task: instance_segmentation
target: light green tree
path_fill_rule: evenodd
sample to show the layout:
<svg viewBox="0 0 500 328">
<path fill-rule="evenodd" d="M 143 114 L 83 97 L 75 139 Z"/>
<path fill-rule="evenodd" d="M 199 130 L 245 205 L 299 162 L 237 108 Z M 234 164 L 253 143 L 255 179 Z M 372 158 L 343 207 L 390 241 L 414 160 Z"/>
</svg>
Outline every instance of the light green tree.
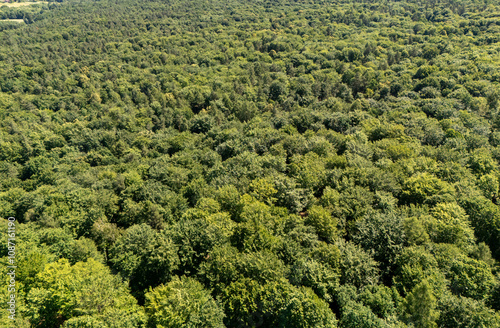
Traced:
<svg viewBox="0 0 500 328">
<path fill-rule="evenodd" d="M 408 323 L 412 323 L 417 328 L 433 328 L 437 327 L 436 321 L 439 317 L 439 313 L 437 309 L 437 300 L 433 293 L 432 287 L 427 280 L 423 280 L 412 289 L 412 291 L 408 294 L 403 303 L 405 318 Z"/>
<path fill-rule="evenodd" d="M 225 327 L 223 323 L 224 313 L 222 309 L 212 297 L 208 291 L 195 279 L 183 276 L 180 278 L 176 276 L 168 284 L 159 286 L 149 291 L 146 295 L 146 302 L 145 307 L 148 318 L 148 327 L 179 328 L 221 328 Z"/>
<path fill-rule="evenodd" d="M 144 315 L 136 300 L 130 294 L 128 288 L 118 277 L 111 274 L 109 269 L 105 265 L 90 258 L 87 262 L 79 262 L 72 266 L 64 259 L 47 265 L 44 271 L 37 275 L 35 284 L 26 297 L 26 315 L 34 326 L 41 327 L 54 327 L 72 318 L 83 316 L 89 316 L 95 318 L 89 321 L 111 321 L 112 318 L 130 323 L 125 327 L 137 327 L 145 320 Z"/>
</svg>

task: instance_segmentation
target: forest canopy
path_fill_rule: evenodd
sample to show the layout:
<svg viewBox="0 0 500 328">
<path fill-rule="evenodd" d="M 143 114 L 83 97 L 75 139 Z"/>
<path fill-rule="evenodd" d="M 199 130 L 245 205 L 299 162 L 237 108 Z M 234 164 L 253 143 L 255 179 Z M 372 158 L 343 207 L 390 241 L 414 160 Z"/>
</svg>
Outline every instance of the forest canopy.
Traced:
<svg viewBox="0 0 500 328">
<path fill-rule="evenodd" d="M 252 327 L 415 327 L 500 327 L 500 193 L 500 5 L 499 1 L 442 0 L 404 1 L 264 0 L 196 1 L 64 0 L 15 7 L 0 6 L 0 213 L 3 235 L 7 230 L 9 217 L 16 217 L 16 322 L 8 319 L 8 303 L 1 302 L 0 326 L 53 328 Z M 7 267 L 2 266 L 1 300 L 9 299 Z M 8 263 L 8 249 L 3 247 L 2 263 Z"/>
</svg>

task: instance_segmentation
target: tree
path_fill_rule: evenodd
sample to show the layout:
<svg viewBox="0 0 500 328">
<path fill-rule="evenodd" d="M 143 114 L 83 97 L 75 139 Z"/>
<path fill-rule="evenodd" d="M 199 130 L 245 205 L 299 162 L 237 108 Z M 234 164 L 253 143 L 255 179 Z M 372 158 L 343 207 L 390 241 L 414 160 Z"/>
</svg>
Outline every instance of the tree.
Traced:
<svg viewBox="0 0 500 328">
<path fill-rule="evenodd" d="M 352 241 L 363 247 L 364 251 L 373 251 L 373 257 L 380 265 L 380 267 L 387 280 L 394 269 L 395 263 L 397 257 L 403 249 L 407 239 L 404 233 L 403 221 L 397 213 L 394 212 L 385 214 L 374 213 L 366 215 L 363 219 L 356 222 L 355 230 L 352 236 Z"/>
<path fill-rule="evenodd" d="M 437 321 L 438 326 L 446 328 L 471 327 L 492 327 L 500 325 L 500 316 L 491 309 L 486 306 L 483 302 L 474 300 L 469 298 L 452 295 L 448 295 L 440 300 L 439 301 L 439 307 L 440 315 Z"/>
<path fill-rule="evenodd" d="M 394 287 L 390 288 L 386 286 L 382 285 L 375 285 L 371 286 L 367 286 L 360 292 L 359 296 L 359 300 L 364 304 L 370 308 L 374 314 L 381 318 L 385 319 L 389 319 L 394 316 L 398 313 L 398 307 L 402 299 L 398 292 Z"/>
<path fill-rule="evenodd" d="M 393 279 L 393 283 L 403 297 L 404 296 L 411 292 L 418 284 L 425 280 L 433 287 L 433 293 L 438 297 L 440 297 L 446 287 L 447 282 L 444 275 L 439 269 L 439 264 L 435 257 L 422 246 L 405 248 L 398 257 L 396 261 L 397 265 Z"/>
<path fill-rule="evenodd" d="M 468 215 L 476 237 L 477 237 L 478 241 L 485 242 L 491 249 L 494 258 L 499 258 L 500 254 L 499 242 L 500 240 L 500 209 L 489 200 L 480 195 L 475 197 L 464 197 L 460 199 L 460 203 Z"/>
<path fill-rule="evenodd" d="M 340 284 L 351 284 L 359 288 L 365 286 L 375 284 L 378 282 L 379 276 L 379 270 L 377 266 L 377 262 L 365 251 L 360 247 L 352 243 L 343 241 L 339 241 L 337 244 L 341 253 L 341 260 L 340 264 L 341 274 Z"/>
<path fill-rule="evenodd" d="M 148 287 L 154 286 L 169 281 L 173 273 L 178 267 L 180 263 L 177 251 L 177 247 L 167 235 L 157 232 L 145 224 L 131 226 L 125 232 L 117 241 L 111 250 L 110 255 L 110 261 L 114 269 L 121 274 L 122 277 L 130 281 L 130 285 L 133 292 L 141 299 L 144 292 Z"/>
<path fill-rule="evenodd" d="M 464 210 L 457 203 L 439 203 L 431 211 L 432 218 L 429 218 L 425 224 L 427 225 L 427 231 L 432 241 L 438 243 L 452 243 L 467 250 L 475 242 L 474 233 L 470 226 L 468 218 Z"/>
<path fill-rule="evenodd" d="M 247 279 L 242 279 L 231 284 L 223 293 L 221 297 L 227 315 L 226 326 L 232 326 L 245 325 L 263 327 L 278 327 L 282 328 L 289 327 L 336 327 L 337 322 L 334 315 L 328 307 L 327 303 L 320 299 L 308 288 L 299 288 L 292 286 L 284 281 L 277 281 L 262 285 L 253 280 Z"/>
<path fill-rule="evenodd" d="M 462 261 L 452 261 L 450 269 L 450 277 L 451 283 L 450 288 L 453 293 L 478 300 L 482 300 L 489 294 L 495 282 L 495 279 L 489 267 L 486 263 L 472 259 L 465 259 Z"/>
<path fill-rule="evenodd" d="M 426 173 L 420 173 L 408 178 L 405 182 L 400 200 L 405 203 L 421 203 L 434 204 L 441 202 L 452 201 L 454 198 L 455 192 L 452 186 L 436 177 Z"/>
<path fill-rule="evenodd" d="M 357 302 L 348 302 L 342 310 L 342 316 L 340 322 L 339 322 L 341 327 L 350 328 L 379 328 L 387 326 L 385 322 L 381 319 L 376 316 L 369 308 Z"/>
<path fill-rule="evenodd" d="M 290 283 L 297 286 L 303 286 L 311 288 L 315 293 L 317 295 L 326 301 L 331 302 L 336 289 L 339 284 L 339 273 L 333 268 L 318 261 L 313 259 L 301 258 L 290 266 L 290 271 L 288 275 Z"/>
<path fill-rule="evenodd" d="M 415 246 L 425 244 L 429 242 L 430 238 L 423 224 L 419 218 L 415 217 L 409 217 L 404 220 L 405 235 L 407 236 L 407 241 L 410 246 Z"/>
<path fill-rule="evenodd" d="M 250 278 L 262 284 L 279 280 L 285 277 L 287 269 L 282 261 L 274 254 L 269 251 L 251 252 L 240 253 L 236 248 L 226 245 L 213 249 L 209 256 L 201 265 L 197 275 L 198 279 L 202 282 L 217 294 L 218 294 L 231 283 L 241 278 Z"/>
<path fill-rule="evenodd" d="M 392 295 L 387 295 L 390 293 L 384 293 L 383 287 L 373 286 L 368 286 L 362 289 L 360 294 L 355 287 L 346 283 L 338 288 L 335 298 L 335 305 L 339 307 L 340 315 L 340 327 L 389 327 L 393 325 L 399 327 L 404 327 L 404 323 L 398 320 L 392 314 L 396 311 L 394 299 L 399 300 L 399 295 L 396 293 Z"/>
<path fill-rule="evenodd" d="M 334 242 L 337 237 L 337 218 L 332 217 L 331 213 L 324 208 L 320 206 L 315 205 L 307 210 L 307 216 L 304 221 L 305 224 L 313 226 L 316 230 L 319 237 L 323 240 L 329 242 Z"/>
<path fill-rule="evenodd" d="M 273 81 L 270 86 L 269 89 L 269 98 L 275 101 L 279 101 L 281 98 L 286 99 L 287 93 L 287 87 L 283 82 L 279 81 Z"/>
<path fill-rule="evenodd" d="M 490 153 L 487 149 L 481 148 L 474 151 L 470 156 L 468 161 L 468 165 L 473 172 L 479 176 L 492 173 L 498 171 L 498 165 L 495 160 L 491 157 Z"/>
<path fill-rule="evenodd" d="M 275 196 L 277 192 L 272 183 L 269 179 L 257 179 L 250 182 L 251 195 L 260 201 L 268 205 L 272 205 L 276 200 Z"/>
<path fill-rule="evenodd" d="M 201 263 L 209 257 L 211 252 L 215 247 L 224 245 L 229 242 L 229 236 L 234 236 L 227 229 L 233 225 L 223 226 L 210 220 L 213 219 L 204 211 L 197 209 L 189 209 L 183 216 L 181 220 L 176 223 L 163 233 L 163 236 L 168 236 L 176 246 L 177 253 L 179 257 L 179 270 L 187 275 L 196 273 Z M 238 228 L 234 226 L 235 231 Z"/>
<path fill-rule="evenodd" d="M 408 294 L 403 303 L 405 314 L 405 318 L 408 323 L 413 323 L 416 328 L 428 328 L 437 327 L 436 321 L 439 317 L 439 312 L 437 309 L 437 300 L 433 293 L 431 285 L 425 280 L 423 280 L 413 288 L 411 292 Z"/>
<path fill-rule="evenodd" d="M 148 327 L 182 328 L 183 327 L 193 328 L 200 327 L 207 327 L 220 328 L 225 327 L 223 323 L 224 313 L 222 309 L 209 293 L 197 280 L 185 276 L 179 277 L 175 276 L 170 282 L 165 285 L 161 285 L 149 291 L 146 295 L 146 302 L 145 307 L 148 318 Z"/>
<path fill-rule="evenodd" d="M 26 316 L 30 318 L 31 323 L 40 327 L 53 327 L 59 325 L 72 318 L 82 316 L 89 316 L 94 317 L 96 321 L 106 322 L 108 316 L 115 317 L 116 321 L 120 316 L 122 321 L 131 323 L 130 327 L 137 327 L 145 320 L 141 308 L 137 306 L 137 301 L 130 295 L 127 286 L 117 277 L 112 275 L 107 267 L 100 263 L 90 259 L 86 262 L 79 262 L 71 266 L 67 260 L 63 259 L 46 266 L 45 270 L 38 275 L 35 284 L 26 297 Z"/>
<path fill-rule="evenodd" d="M 64 328 L 92 328 L 105 327 L 106 325 L 103 321 L 96 318 L 92 316 L 81 316 L 79 317 L 75 317 L 68 320 L 64 322 L 65 323 L 61 326 Z"/>
</svg>

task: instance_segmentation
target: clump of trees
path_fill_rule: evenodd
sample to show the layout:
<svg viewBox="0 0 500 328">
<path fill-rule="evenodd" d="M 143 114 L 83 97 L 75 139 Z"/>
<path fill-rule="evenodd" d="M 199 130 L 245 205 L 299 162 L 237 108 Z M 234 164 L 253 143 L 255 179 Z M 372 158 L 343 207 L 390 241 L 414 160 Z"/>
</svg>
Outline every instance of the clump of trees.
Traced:
<svg viewBox="0 0 500 328">
<path fill-rule="evenodd" d="M 0 33 L 0 216 L 17 218 L 17 327 L 353 327 L 499 327 L 500 287 L 497 262 L 500 258 L 499 135 L 500 63 L 498 4 L 467 1 L 336 2 L 332 1 L 214 1 L 207 3 L 184 1 L 71 1 L 0 10 L 0 18 L 24 18 L 26 23 Z M 1 325 L 9 325 L 7 315 L 0 315 Z"/>
</svg>

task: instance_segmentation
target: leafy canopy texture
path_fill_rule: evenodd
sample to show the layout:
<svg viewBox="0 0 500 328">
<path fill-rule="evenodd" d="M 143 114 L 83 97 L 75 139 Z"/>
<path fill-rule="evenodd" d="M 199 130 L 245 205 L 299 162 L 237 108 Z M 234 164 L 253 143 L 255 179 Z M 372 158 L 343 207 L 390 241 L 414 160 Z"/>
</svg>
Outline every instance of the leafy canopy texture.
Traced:
<svg viewBox="0 0 500 328">
<path fill-rule="evenodd" d="M 112 275 L 106 266 L 90 258 L 87 262 L 79 262 L 72 266 L 64 259 L 47 265 L 43 271 L 37 275 L 35 284 L 26 297 L 26 314 L 32 322 L 36 322 L 38 327 L 54 327 L 71 318 L 76 318 L 66 324 L 70 327 L 77 322 L 85 322 L 92 327 L 99 324 L 104 327 L 114 327 L 121 321 L 125 327 L 134 327 L 145 319 L 144 314 L 124 283 L 116 276 Z"/>
<path fill-rule="evenodd" d="M 203 287 L 199 282 L 191 278 L 183 277 L 180 278 L 176 276 L 168 284 L 158 286 L 146 294 L 146 311 L 149 315 L 148 323 L 148 327 L 173 328 L 190 327 L 188 328 L 207 327 L 219 328 L 225 327 L 223 323 L 224 313 L 221 307 Z"/>
<path fill-rule="evenodd" d="M 221 327 L 234 328 L 362 328 L 499 327 L 500 293 L 500 5 L 499 0 L 367 0 L 52 0 L 37 2 L 4 3 L 0 7 L 0 228 L 4 239 L 15 216 L 16 322 L 8 321 L 8 303 L 0 301 L 0 327 L 69 328 Z M 9 299 L 7 266 L 0 266 L 0 300 Z M 0 248 L 0 263 L 10 263 L 14 248 Z"/>
</svg>

